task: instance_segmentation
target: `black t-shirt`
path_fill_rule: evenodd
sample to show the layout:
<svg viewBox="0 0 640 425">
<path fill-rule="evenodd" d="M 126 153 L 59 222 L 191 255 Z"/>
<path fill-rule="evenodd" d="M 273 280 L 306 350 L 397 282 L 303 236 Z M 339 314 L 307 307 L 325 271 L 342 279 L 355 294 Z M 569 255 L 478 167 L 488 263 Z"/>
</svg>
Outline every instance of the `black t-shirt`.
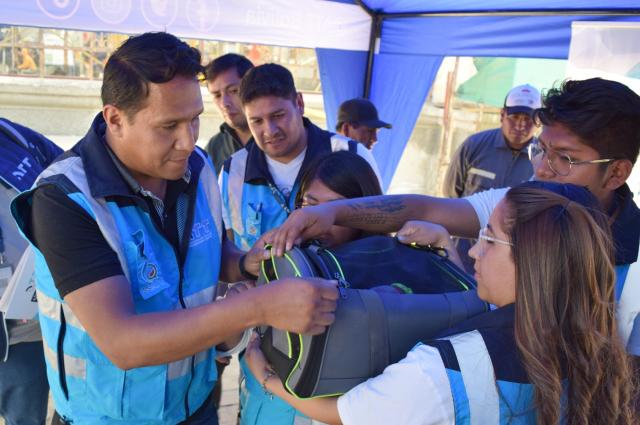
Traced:
<svg viewBox="0 0 640 425">
<path fill-rule="evenodd" d="M 102 279 L 124 274 L 122 267 L 116 253 L 107 242 L 95 220 L 81 207 L 67 196 L 55 185 L 46 185 L 34 191 L 31 218 L 31 231 L 35 244 L 44 256 L 60 295 L 64 297 L 75 290 Z M 164 204 L 165 210 L 162 220 L 158 215 L 149 198 L 142 197 L 155 223 L 177 252 L 181 252 L 178 233 L 176 208 L 178 195 L 187 194 L 193 201 L 197 185 L 193 178 L 189 184 L 182 180 L 168 182 L 167 191 Z M 179 261 L 182 266 L 184 255 L 179 255 Z M 189 234 L 182 236 L 188 238 Z"/>
<path fill-rule="evenodd" d="M 94 282 L 111 276 L 122 275 L 123 271 L 117 256 L 102 234 L 95 220 L 81 207 L 69 198 L 56 186 L 48 185 L 34 191 L 31 219 L 31 229 L 34 242 L 45 258 L 59 293 L 63 297 L 75 290 Z"/>
</svg>

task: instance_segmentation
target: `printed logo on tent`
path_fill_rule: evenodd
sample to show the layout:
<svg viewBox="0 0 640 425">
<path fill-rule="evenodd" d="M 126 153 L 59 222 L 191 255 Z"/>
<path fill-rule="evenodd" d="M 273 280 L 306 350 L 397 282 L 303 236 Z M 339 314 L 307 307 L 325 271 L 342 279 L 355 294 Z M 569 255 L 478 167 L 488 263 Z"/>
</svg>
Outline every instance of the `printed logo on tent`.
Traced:
<svg viewBox="0 0 640 425">
<path fill-rule="evenodd" d="M 92 9 L 97 17 L 104 22 L 113 25 L 121 23 L 129 16 L 132 7 L 131 0 L 91 0 Z"/>
<path fill-rule="evenodd" d="M 168 0 L 141 0 L 141 11 L 144 18 L 150 25 L 163 29 L 171 25 L 175 20 L 177 16 L 179 2 Z"/>
<path fill-rule="evenodd" d="M 327 14 L 327 9 L 323 3 L 319 8 L 317 2 L 305 1 L 304 8 L 283 10 L 277 5 L 270 1 L 259 1 L 256 5 L 246 10 L 245 15 L 245 20 L 248 24 L 270 28 L 297 29 L 303 30 L 308 33 L 321 32 L 325 21 L 321 18 Z"/>
<path fill-rule="evenodd" d="M 47 16 L 52 19 L 59 20 L 64 20 L 73 16 L 77 11 L 80 4 L 80 0 L 37 0 L 37 4 L 41 11 Z"/>
<path fill-rule="evenodd" d="M 186 14 L 189 24 L 198 31 L 205 32 L 212 30 L 217 25 L 220 14 L 220 9 L 218 0 L 188 0 L 186 7 Z"/>
</svg>

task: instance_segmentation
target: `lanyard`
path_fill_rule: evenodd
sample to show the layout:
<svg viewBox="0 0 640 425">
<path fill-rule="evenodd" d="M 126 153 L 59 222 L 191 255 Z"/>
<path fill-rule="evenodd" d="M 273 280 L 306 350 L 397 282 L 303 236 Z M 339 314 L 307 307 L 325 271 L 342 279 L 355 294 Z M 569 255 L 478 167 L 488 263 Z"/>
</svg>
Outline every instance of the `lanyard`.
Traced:
<svg viewBox="0 0 640 425">
<path fill-rule="evenodd" d="M 287 204 L 288 202 L 288 198 L 282 194 L 282 192 L 270 182 L 268 182 L 268 185 L 274 197 L 280 206 L 287 214 L 287 216 L 291 214 L 291 210 L 288 206 Z"/>
</svg>

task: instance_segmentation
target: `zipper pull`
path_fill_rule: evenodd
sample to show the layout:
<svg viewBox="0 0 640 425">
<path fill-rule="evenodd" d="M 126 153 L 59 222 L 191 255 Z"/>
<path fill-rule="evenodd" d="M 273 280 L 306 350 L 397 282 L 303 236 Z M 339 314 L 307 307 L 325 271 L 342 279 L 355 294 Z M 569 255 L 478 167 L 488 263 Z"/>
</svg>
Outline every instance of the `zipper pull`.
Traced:
<svg viewBox="0 0 640 425">
<path fill-rule="evenodd" d="M 340 286 L 338 286 L 338 291 L 339 289 L 340 296 L 342 299 L 346 299 L 347 297 L 346 289 L 344 287 Z"/>
</svg>

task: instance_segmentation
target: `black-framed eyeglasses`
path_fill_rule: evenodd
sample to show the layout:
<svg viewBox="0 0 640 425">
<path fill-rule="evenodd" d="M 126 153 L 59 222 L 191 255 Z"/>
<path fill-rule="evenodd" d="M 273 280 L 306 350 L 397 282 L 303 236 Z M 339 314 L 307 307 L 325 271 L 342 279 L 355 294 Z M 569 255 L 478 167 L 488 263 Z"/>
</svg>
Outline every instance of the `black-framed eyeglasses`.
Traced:
<svg viewBox="0 0 640 425">
<path fill-rule="evenodd" d="M 549 147 L 544 146 L 537 141 L 532 141 L 528 146 L 528 155 L 532 163 L 542 160 L 546 154 L 548 165 L 553 172 L 561 176 L 568 176 L 570 173 L 573 166 L 588 164 L 596 164 L 609 163 L 615 161 L 615 158 L 597 159 L 591 160 L 575 161 L 568 155 L 557 151 Z"/>
</svg>

